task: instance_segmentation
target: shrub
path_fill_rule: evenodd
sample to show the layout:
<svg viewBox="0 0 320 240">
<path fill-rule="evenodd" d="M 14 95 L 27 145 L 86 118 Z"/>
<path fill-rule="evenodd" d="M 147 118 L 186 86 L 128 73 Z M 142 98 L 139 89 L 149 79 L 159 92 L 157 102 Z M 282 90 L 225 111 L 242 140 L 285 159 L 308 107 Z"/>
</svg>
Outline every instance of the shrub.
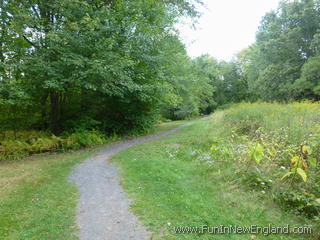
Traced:
<svg viewBox="0 0 320 240">
<path fill-rule="evenodd" d="M 13 160 L 28 156 L 29 155 L 38 153 L 49 152 L 57 151 L 61 145 L 62 141 L 63 141 L 61 138 L 54 136 L 50 137 L 45 137 L 33 139 L 19 140 L 11 140 L 1 141 L 0 150 L 1 154 L 0 156 L 0 160 L 2 160 L 13 159 Z"/>
<path fill-rule="evenodd" d="M 276 199 L 283 208 L 289 211 L 293 212 L 297 215 L 304 215 L 310 218 L 312 218 L 320 215 L 320 198 L 316 198 L 315 194 L 297 192 L 295 191 L 286 191 L 279 194 Z"/>
<path fill-rule="evenodd" d="M 80 130 L 74 133 L 73 133 L 66 138 L 64 142 L 64 146 L 68 149 L 78 149 L 82 147 L 92 146 L 102 144 L 106 142 L 106 140 L 105 136 L 101 133 L 97 131 L 93 130 L 92 131 L 86 130 Z"/>
<path fill-rule="evenodd" d="M 63 137 L 59 137 L 43 132 L 31 131 L 29 132 L 25 131 L 17 133 L 17 139 L 14 139 L 13 133 L 9 132 L 3 134 L 9 139 L 0 141 L 0 160 L 14 160 L 18 159 L 34 154 L 49 152 L 53 152 L 70 149 L 75 150 L 85 147 L 103 144 L 107 141 L 106 137 L 100 132 L 95 130 L 81 130 L 67 135 Z"/>
</svg>

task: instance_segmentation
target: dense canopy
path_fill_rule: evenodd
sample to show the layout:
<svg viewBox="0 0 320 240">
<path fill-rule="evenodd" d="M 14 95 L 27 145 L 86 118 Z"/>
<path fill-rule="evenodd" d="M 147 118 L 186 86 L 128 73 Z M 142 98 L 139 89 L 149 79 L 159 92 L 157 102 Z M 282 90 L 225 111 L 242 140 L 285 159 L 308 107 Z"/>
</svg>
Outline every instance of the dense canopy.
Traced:
<svg viewBox="0 0 320 240">
<path fill-rule="evenodd" d="M 219 61 L 207 55 L 192 59 L 188 55 L 175 27 L 181 17 L 198 18 L 197 6 L 203 3 L 196 0 L 137 1 L 113 0 L 5 0 L 0 2 L 0 116 L 1 128 L 10 130 L 27 129 L 49 130 L 55 134 L 74 131 L 78 128 L 87 129 L 98 129 L 108 134 L 147 130 L 159 119 L 182 119 L 196 115 L 212 113 L 218 106 L 244 101 L 254 101 L 259 99 L 285 101 L 305 99 L 319 100 L 320 92 L 319 79 L 320 75 L 319 44 L 320 0 L 282 1 L 278 9 L 265 15 L 258 30 L 256 43 L 244 50 L 230 62 Z"/>
</svg>

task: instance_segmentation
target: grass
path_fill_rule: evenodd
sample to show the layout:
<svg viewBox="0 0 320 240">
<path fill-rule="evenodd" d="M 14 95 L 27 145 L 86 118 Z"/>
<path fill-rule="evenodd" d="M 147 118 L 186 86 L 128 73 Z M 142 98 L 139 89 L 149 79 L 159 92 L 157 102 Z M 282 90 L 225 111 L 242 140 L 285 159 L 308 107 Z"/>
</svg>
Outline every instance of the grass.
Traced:
<svg viewBox="0 0 320 240">
<path fill-rule="evenodd" d="M 68 178 L 74 166 L 92 155 L 98 148 L 93 148 L 67 153 L 39 155 L 18 160 L 2 161 L 0 164 L 0 239 L 11 240 L 23 239 L 28 240 L 50 239 L 55 240 L 68 240 L 77 239 L 75 221 L 76 206 L 79 195 L 76 187 L 68 182 Z M 171 129 L 183 123 L 181 122 L 171 122 L 158 125 L 150 134 L 154 134 Z"/>
<path fill-rule="evenodd" d="M 75 220 L 75 211 L 78 197 L 78 193 L 76 187 L 68 183 L 68 177 L 75 164 L 80 162 L 90 156 L 92 152 L 91 150 L 83 150 L 78 152 L 53 155 L 43 157 L 39 156 L 17 161 L 13 161 L 1 163 L 0 170 L 0 186 L 1 190 L 0 199 L 0 239 L 12 240 L 15 239 L 55 239 L 78 239 L 74 234 L 76 229 L 74 224 Z"/>
<path fill-rule="evenodd" d="M 151 129 L 149 133 L 148 134 L 152 135 L 167 131 L 174 128 L 178 127 L 178 126 L 188 122 L 191 120 L 178 120 L 180 121 L 175 121 L 163 122 L 157 125 L 156 126 L 155 128 Z"/>
<path fill-rule="evenodd" d="M 297 154 L 297 146 L 303 142 L 308 145 L 311 140 L 307 137 L 316 130 L 320 112 L 317 104 L 302 103 L 289 105 L 269 104 L 240 105 L 232 109 L 218 112 L 207 120 L 197 122 L 168 137 L 133 147 L 113 157 L 113 161 L 120 166 L 124 188 L 133 200 L 132 208 L 154 235 L 153 239 L 236 239 L 261 239 L 266 237 L 259 235 L 226 235 L 216 236 L 193 234 L 176 234 L 172 227 L 185 226 L 209 226 L 230 225 L 248 226 L 253 225 L 265 226 L 271 223 L 276 226 L 313 224 L 316 230 L 317 220 L 310 220 L 303 216 L 297 216 L 292 212 L 286 212 L 272 199 L 287 182 L 279 180 L 286 171 L 277 168 L 283 164 L 290 169 L 290 154 Z M 75 221 L 76 206 L 79 195 L 76 188 L 68 182 L 68 176 L 76 164 L 91 156 L 95 148 L 69 153 L 37 156 L 15 161 L 0 162 L 0 239 L 77 239 Z M 319 187 L 316 168 L 308 171 L 309 182 L 305 183 L 298 177 L 293 183 L 298 195 L 303 190 L 317 198 Z M 260 142 L 263 136 L 265 154 L 259 165 L 252 163 L 247 169 L 247 162 L 251 160 L 246 152 L 253 143 Z M 312 235 L 269 235 L 266 239 L 319 239 L 319 231 Z M 251 184 L 258 179 L 273 179 L 275 185 L 262 191 L 258 186 L 252 188 Z M 174 128 L 185 121 L 164 123 L 148 134 L 154 134 Z M 270 151 L 275 147 L 280 154 L 271 159 L 267 152 L 268 147 Z M 313 147 L 314 153 L 318 156 L 317 148 Z M 247 150 L 238 152 L 240 146 Z M 214 144 L 214 152 L 210 152 L 210 148 Z"/>
<path fill-rule="evenodd" d="M 292 212 L 284 211 L 277 205 L 272 196 L 273 192 L 260 191 L 261 189 L 252 189 L 242 181 L 242 161 L 246 161 L 246 156 L 241 156 L 241 159 L 226 157 L 222 154 L 220 159 L 213 156 L 209 149 L 218 139 L 223 138 L 227 143 L 234 133 L 233 127 L 228 124 L 233 119 L 232 110 L 226 117 L 226 112 L 219 112 L 208 120 L 195 123 L 166 138 L 136 146 L 126 150 L 113 157 L 113 161 L 121 168 L 122 183 L 126 191 L 133 200 L 132 208 L 149 230 L 154 233 L 153 239 L 233 239 L 237 240 L 248 239 L 302 239 L 319 239 L 319 233 L 317 227 L 318 223 L 303 216 L 296 216 Z M 216 236 L 196 234 L 176 234 L 173 227 L 188 226 L 200 227 L 204 225 L 211 226 L 229 225 L 248 226 L 252 225 L 267 226 L 269 224 L 276 226 L 302 226 L 306 224 L 314 224 L 314 235 L 270 235 L 266 237 L 261 235 L 222 235 Z M 268 115 L 270 120 L 263 118 L 262 122 L 267 122 L 271 128 L 278 129 L 281 124 L 289 119 L 288 110 L 289 106 L 280 106 L 274 106 L 284 111 L 283 117 Z M 304 134 L 300 127 L 295 133 L 291 127 L 289 133 L 293 136 L 295 141 Z M 309 123 L 316 115 L 308 114 L 298 114 L 297 119 L 301 121 L 300 116 L 306 116 L 304 123 Z M 266 110 L 270 106 L 254 105 L 255 110 L 250 108 L 254 113 Z M 247 144 L 252 143 L 248 132 L 242 134 Z M 248 169 L 249 172 L 256 171 L 257 166 L 253 166 Z M 297 106 L 292 106 L 292 112 L 297 112 Z M 292 124 L 295 128 L 299 124 L 293 121 Z M 299 109 L 305 112 L 303 104 Z M 242 124 L 239 129 L 246 131 Z M 289 166 L 291 159 L 287 159 Z M 241 112 L 234 115 L 238 117 Z"/>
</svg>

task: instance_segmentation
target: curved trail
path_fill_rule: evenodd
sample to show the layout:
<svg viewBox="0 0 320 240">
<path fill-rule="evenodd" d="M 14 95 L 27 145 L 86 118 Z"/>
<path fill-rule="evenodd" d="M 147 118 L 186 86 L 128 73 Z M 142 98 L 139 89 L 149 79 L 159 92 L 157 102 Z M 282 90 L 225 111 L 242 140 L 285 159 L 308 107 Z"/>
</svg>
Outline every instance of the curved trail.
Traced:
<svg viewBox="0 0 320 240">
<path fill-rule="evenodd" d="M 129 209 L 130 203 L 120 184 L 120 178 L 118 174 L 117 167 L 107 161 L 111 156 L 123 150 L 138 144 L 160 138 L 171 134 L 186 126 L 193 124 L 188 123 L 167 131 L 156 135 L 138 138 L 131 140 L 127 140 L 108 145 L 97 153 L 94 157 L 88 159 L 82 163 L 77 165 L 70 177 L 71 182 L 76 184 L 80 192 L 80 198 L 77 209 L 77 223 L 79 230 L 79 234 L 80 240 L 143 240 L 149 238 L 147 230 L 138 220 Z"/>
</svg>

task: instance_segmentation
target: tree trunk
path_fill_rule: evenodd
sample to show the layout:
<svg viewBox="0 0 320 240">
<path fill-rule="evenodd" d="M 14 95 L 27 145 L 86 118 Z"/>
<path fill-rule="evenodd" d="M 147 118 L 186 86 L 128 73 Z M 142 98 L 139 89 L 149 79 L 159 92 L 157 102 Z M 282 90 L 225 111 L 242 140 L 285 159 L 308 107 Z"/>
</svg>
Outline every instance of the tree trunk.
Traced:
<svg viewBox="0 0 320 240">
<path fill-rule="evenodd" d="M 60 101 L 60 94 L 56 91 L 52 90 L 50 93 L 50 101 L 51 107 L 50 105 L 51 111 L 51 129 L 54 135 L 59 135 L 61 131 L 60 122 L 60 108 L 61 110 Z"/>
<path fill-rule="evenodd" d="M 49 95 L 48 91 L 44 91 L 43 95 L 41 97 L 41 125 L 42 129 L 48 129 L 49 125 L 48 121 L 47 108 L 48 105 L 47 104 L 48 97 Z"/>
</svg>

